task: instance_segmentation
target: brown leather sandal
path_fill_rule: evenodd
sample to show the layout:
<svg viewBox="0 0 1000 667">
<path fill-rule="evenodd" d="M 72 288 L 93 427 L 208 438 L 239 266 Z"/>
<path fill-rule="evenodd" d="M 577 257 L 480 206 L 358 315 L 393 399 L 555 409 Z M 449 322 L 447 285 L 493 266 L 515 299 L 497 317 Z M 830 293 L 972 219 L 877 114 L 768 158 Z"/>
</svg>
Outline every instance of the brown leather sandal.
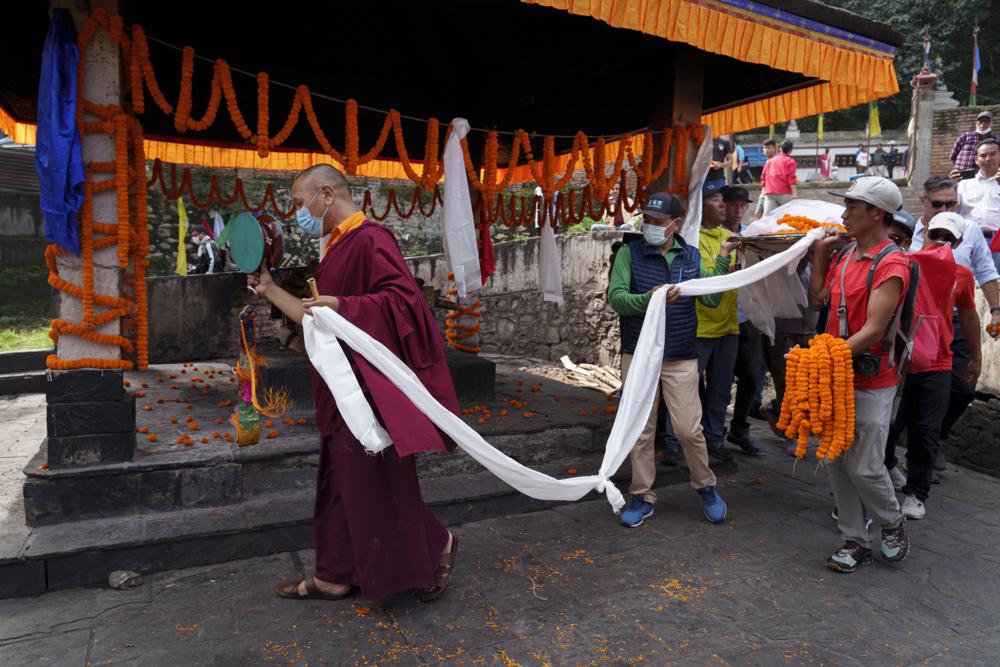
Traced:
<svg viewBox="0 0 1000 667">
<path fill-rule="evenodd" d="M 436 585 L 432 588 L 423 590 L 419 596 L 422 602 L 430 602 L 435 600 L 440 597 L 449 585 L 454 569 L 455 556 L 457 551 L 458 540 L 457 536 L 452 535 L 452 544 L 450 552 L 446 554 L 442 554 L 442 559 L 435 573 L 435 581 Z"/>
<path fill-rule="evenodd" d="M 315 599 L 329 600 L 332 601 L 341 600 L 353 596 L 355 592 L 354 587 L 349 587 L 345 593 L 338 595 L 330 595 L 323 592 L 318 588 L 313 577 L 310 577 L 306 579 L 292 582 L 286 581 L 279 584 L 276 590 L 277 595 L 283 598 L 300 600 Z M 299 590 L 299 586 L 304 580 L 306 595 L 300 595 Z"/>
</svg>

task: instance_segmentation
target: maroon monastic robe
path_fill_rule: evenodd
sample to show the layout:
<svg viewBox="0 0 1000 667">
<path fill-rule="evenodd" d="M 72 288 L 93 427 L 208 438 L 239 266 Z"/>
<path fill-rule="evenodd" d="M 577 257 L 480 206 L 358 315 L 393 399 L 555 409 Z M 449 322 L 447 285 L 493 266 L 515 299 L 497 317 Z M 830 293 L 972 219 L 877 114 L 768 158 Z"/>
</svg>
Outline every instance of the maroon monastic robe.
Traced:
<svg viewBox="0 0 1000 667">
<path fill-rule="evenodd" d="M 456 414 L 460 414 L 457 398 L 444 355 L 444 345 L 431 312 L 391 232 L 380 225 L 368 221 L 343 236 L 326 254 L 315 273 L 319 294 L 339 297 L 340 303 L 339 314 L 383 344 L 406 364 L 440 403 Z M 345 346 L 345 351 L 359 377 L 359 383 L 389 434 L 398 456 L 406 456 L 420 451 L 451 450 L 455 446 L 389 380 L 362 357 Z M 317 372 L 313 369 L 313 386 L 316 399 L 316 417 L 322 436 L 330 435 L 344 423 L 328 388 Z"/>
<path fill-rule="evenodd" d="M 395 386 L 368 362 L 344 345 L 344 350 L 377 417 L 391 437 L 394 445 L 378 455 L 369 455 L 347 427 L 326 384 L 314 369 L 313 379 L 317 421 L 322 437 L 314 521 L 316 548 L 316 576 L 323 581 L 359 586 L 363 595 L 374 600 L 408 589 L 432 587 L 438 562 L 448 540 L 448 533 L 426 506 L 421 497 L 413 453 L 424 451 L 445 451 L 455 447 Z M 368 221 L 343 236 L 325 255 L 315 274 L 319 294 L 339 297 L 341 315 L 386 346 L 410 368 L 438 401 L 458 415 L 458 402 L 444 356 L 444 347 L 431 312 L 392 234 L 382 226 Z"/>
</svg>

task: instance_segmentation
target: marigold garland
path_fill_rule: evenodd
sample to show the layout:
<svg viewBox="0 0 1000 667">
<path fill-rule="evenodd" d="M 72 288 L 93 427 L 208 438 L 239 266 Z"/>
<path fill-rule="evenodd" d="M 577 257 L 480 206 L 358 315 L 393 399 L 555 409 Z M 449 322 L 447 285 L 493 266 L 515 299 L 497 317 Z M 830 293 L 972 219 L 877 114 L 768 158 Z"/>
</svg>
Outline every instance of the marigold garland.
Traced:
<svg viewBox="0 0 1000 667">
<path fill-rule="evenodd" d="M 61 334 L 75 335 L 103 344 L 118 345 L 127 356 L 135 351 L 140 369 L 148 365 L 148 329 L 145 278 L 149 248 L 141 125 L 118 105 L 97 106 L 81 99 L 77 109 L 77 124 L 82 133 L 109 133 L 115 141 L 115 163 L 94 163 L 88 167 L 80 220 L 82 278 L 79 287 L 59 277 L 56 256 L 64 251 L 53 246 L 46 253 L 51 285 L 83 301 L 83 313 L 80 324 L 56 321 L 52 329 L 53 341 Z M 356 101 L 347 102 L 345 151 L 343 155 L 330 144 L 319 124 L 307 86 L 298 86 L 286 121 L 275 136 L 269 136 L 269 78 L 265 72 L 258 74 L 256 134 L 251 130 L 240 110 L 228 64 L 222 59 L 215 60 L 208 104 L 202 119 L 191 118 L 195 51 L 190 46 L 182 49 L 181 76 L 177 105 L 169 103 L 157 81 L 143 27 L 135 25 L 127 35 L 121 17 L 96 7 L 79 34 L 78 86 L 81 90 L 88 47 L 100 27 L 106 28 L 110 41 L 121 49 L 132 112 L 145 113 L 145 90 L 159 109 L 173 118 L 176 131 L 206 130 L 214 123 L 223 99 L 238 135 L 255 145 L 261 158 L 288 139 L 303 113 L 322 150 L 353 176 L 361 165 L 376 159 L 393 133 L 400 163 L 408 177 L 426 191 L 435 191 L 430 204 L 431 213 L 441 199 L 436 187 L 443 175 L 441 151 L 440 123 L 429 121 L 420 174 L 409 157 L 403 140 L 401 115 L 393 109 L 387 114 L 375 144 L 369 151 L 359 155 Z M 607 198 L 614 184 L 625 179 L 625 159 L 641 184 L 655 180 L 668 168 L 671 143 L 674 147 L 675 190 L 686 190 L 687 138 L 701 142 L 702 127 L 679 127 L 663 131 L 661 155 L 653 168 L 653 132 L 644 134 L 642 159 L 635 156 L 628 137 L 622 137 L 608 174 L 605 138 L 599 137 L 592 148 L 582 133 L 574 139 L 563 174 L 556 178 L 554 137 L 544 137 L 542 161 L 535 161 L 529 135 L 521 129 L 515 133 L 507 168 L 500 178 L 497 160 L 499 138 L 495 132 L 488 134 L 482 176 L 472 165 L 466 140 L 461 145 L 470 182 L 485 195 L 478 206 L 487 225 L 499 217 L 506 226 L 525 224 L 534 217 L 539 202 L 511 199 L 508 211 L 502 204 L 494 206 L 497 193 L 511 184 L 521 157 L 543 189 L 543 224 L 555 208 L 555 218 L 571 224 L 586 215 L 599 216 L 613 209 Z M 94 293 L 94 251 L 118 245 L 118 267 L 125 269 L 123 298 Z M 273 188 L 267 188 L 259 204 L 251 208 L 239 178 L 228 198 L 220 194 L 217 179 L 213 175 L 208 198 L 194 204 L 205 208 L 215 201 L 225 205 L 240 201 L 247 210 L 258 211 L 269 205 L 277 210 Z M 51 368 L 131 368 L 129 359 L 94 359 L 60 360 L 53 354 L 48 363 Z M 174 199 L 192 190 L 189 170 L 183 170 L 179 186 L 175 168 L 168 187 L 159 161 L 148 184 L 159 182 L 165 194 Z M 93 219 L 94 196 L 116 194 L 117 225 Z M 555 202 L 555 193 L 568 185 L 581 158 L 589 184 L 578 199 L 574 191 Z M 127 337 L 98 334 L 95 329 L 124 316 L 122 331 L 135 333 L 135 344 Z M 455 322 L 449 343 L 473 350 L 459 343 L 480 329 Z M 452 321 L 459 316 L 479 317 L 478 303 L 449 312 Z M 423 197 L 418 189 L 407 213 L 412 215 L 415 207 L 424 213 Z M 113 173 L 113 178 L 95 182 L 94 173 Z M 84 120 L 84 110 L 99 117 L 98 121 Z M 396 211 L 403 214 L 397 200 L 386 205 Z M 633 201 L 630 211 L 639 206 L 639 195 Z M 284 219 L 292 211 L 276 211 Z M 95 304 L 106 309 L 95 315 Z M 624 206 L 620 195 L 616 207 Z"/>
<path fill-rule="evenodd" d="M 805 233 L 815 228 L 822 227 L 828 227 L 842 232 L 847 230 L 842 225 L 835 223 L 824 223 L 805 216 L 795 216 L 790 214 L 786 214 L 777 221 L 777 224 L 792 227 L 796 232 Z M 767 235 L 782 234 L 786 234 L 791 233 L 784 230 L 779 230 L 774 232 L 768 232 Z"/>
<path fill-rule="evenodd" d="M 816 455 L 819 460 L 834 460 L 849 449 L 854 439 L 854 415 L 853 364 L 851 351 L 845 340 L 821 333 L 811 339 L 807 348 L 795 348 L 789 353 L 786 365 L 786 388 L 777 425 L 788 438 L 797 440 L 796 457 L 800 459 L 805 457 L 811 435 L 818 443 Z"/>
<path fill-rule="evenodd" d="M 257 134 L 252 140 L 256 143 L 257 147 L 258 157 L 265 158 L 269 155 L 270 141 L 268 134 L 269 122 L 269 79 L 267 73 L 261 72 L 257 74 L 258 88 L 258 113 Z"/>
<path fill-rule="evenodd" d="M 464 317 L 481 319 L 481 313 L 478 309 L 481 305 L 481 301 L 477 299 L 475 303 L 465 306 L 458 305 L 457 289 L 453 288 L 448 291 L 448 301 L 454 304 L 454 309 L 448 312 L 446 316 L 446 339 L 453 348 L 470 353 L 479 353 L 482 349 L 478 346 L 470 346 L 460 342 L 473 337 L 481 331 L 481 324 L 465 325 L 459 323 L 457 318 Z M 454 280 L 454 274 L 448 273 L 448 280 Z"/>
<path fill-rule="evenodd" d="M 393 132 L 399 161 L 408 178 L 429 191 L 443 176 L 439 122 L 433 118 L 428 123 L 422 168 L 418 174 L 403 141 L 401 117 L 395 109 L 388 112 L 378 137 L 372 149 L 361 155 L 357 126 L 358 105 L 355 100 L 347 100 L 345 115 L 345 148 L 342 154 L 332 146 L 319 125 L 308 88 L 302 84 L 297 88 L 286 121 L 277 134 L 269 136 L 269 77 L 264 71 L 258 74 L 257 115 L 256 132 L 252 131 L 239 108 L 228 64 L 222 59 L 215 60 L 210 88 L 210 100 L 204 116 L 198 120 L 190 118 L 195 50 L 188 45 L 182 49 L 180 89 L 176 106 L 170 103 L 159 87 L 149 54 L 148 42 L 142 26 L 132 26 L 130 40 L 123 30 L 121 17 L 98 7 L 92 14 L 80 36 L 80 43 L 88 43 L 99 26 L 107 27 L 113 42 L 121 47 L 128 63 L 128 80 L 133 110 L 138 114 L 146 111 L 144 89 L 148 89 L 158 107 L 166 114 L 173 115 L 176 131 L 205 130 L 214 123 L 223 97 L 238 135 L 254 144 L 260 157 L 267 157 L 271 149 L 285 143 L 299 121 L 302 110 L 323 152 L 342 165 L 348 175 L 355 175 L 359 167 L 376 159 Z M 551 203 L 555 192 L 567 185 L 581 156 L 596 199 L 603 199 L 617 179 L 627 155 L 634 172 L 640 163 L 632 153 L 629 137 L 622 137 L 609 175 L 604 174 L 606 141 L 602 136 L 591 149 L 582 133 L 574 140 L 564 174 L 557 180 L 554 174 L 555 155 L 553 137 L 545 137 L 541 165 L 531 155 L 529 134 L 519 129 L 514 136 L 509 165 L 500 181 L 496 181 L 496 133 L 489 134 L 483 164 L 484 178 L 480 181 L 476 170 L 468 163 L 468 144 L 463 140 L 463 151 L 470 177 L 476 187 L 485 192 L 488 203 L 492 205 L 497 192 L 510 184 L 523 147 L 529 170 L 542 187 L 546 202 Z M 653 170 L 653 134 L 644 135 L 644 154 L 649 156 L 639 181 L 646 185 L 660 176 L 668 165 L 669 145 L 674 143 L 675 191 L 686 190 L 687 139 L 692 138 L 699 144 L 704 133 L 699 126 L 681 127 L 663 131 L 663 147 L 658 166 Z"/>
<path fill-rule="evenodd" d="M 50 285 L 83 302 L 81 322 L 75 323 L 59 318 L 52 321 L 50 337 L 56 345 L 61 335 L 72 335 L 101 345 L 118 346 L 126 358 L 136 352 L 138 364 L 143 368 L 148 364 L 148 334 L 145 274 L 149 249 L 145 190 L 146 180 L 141 126 L 118 105 L 99 105 L 81 98 L 78 102 L 76 122 L 82 134 L 109 134 L 114 142 L 115 161 L 88 164 L 85 168 L 84 200 L 80 213 L 80 250 L 81 282 L 78 286 L 59 276 L 58 257 L 69 252 L 55 245 L 47 246 L 45 255 Z M 84 69 L 88 45 L 101 25 L 107 29 L 109 39 L 122 48 L 124 60 L 129 63 L 128 77 L 133 89 L 142 82 L 136 71 L 142 68 L 142 57 L 145 41 L 139 29 L 140 38 L 134 48 L 125 35 L 120 17 L 97 11 L 82 29 L 78 42 L 81 55 L 78 67 L 78 88 L 83 91 Z M 94 281 L 94 252 L 117 245 L 118 268 L 124 269 L 124 284 L 120 297 L 96 293 Z M 134 365 L 129 358 L 111 359 L 92 358 L 60 359 L 56 353 L 47 357 L 47 367 L 59 370 L 86 368 L 129 369 Z M 94 197 L 112 195 L 116 198 L 116 223 L 108 223 L 94 218 Z M 129 323 L 134 321 L 135 343 L 126 335 L 98 333 L 99 329 L 120 318 L 127 318 L 122 324 L 122 334 L 130 333 Z M 147 82 L 155 101 L 159 91 L 150 72 Z M 95 174 L 107 174 L 112 177 L 96 182 Z M 98 120 L 85 120 L 84 114 L 95 116 Z M 95 306 L 103 308 L 102 312 L 95 312 Z M 130 164 L 130 145 L 133 151 Z"/>
</svg>

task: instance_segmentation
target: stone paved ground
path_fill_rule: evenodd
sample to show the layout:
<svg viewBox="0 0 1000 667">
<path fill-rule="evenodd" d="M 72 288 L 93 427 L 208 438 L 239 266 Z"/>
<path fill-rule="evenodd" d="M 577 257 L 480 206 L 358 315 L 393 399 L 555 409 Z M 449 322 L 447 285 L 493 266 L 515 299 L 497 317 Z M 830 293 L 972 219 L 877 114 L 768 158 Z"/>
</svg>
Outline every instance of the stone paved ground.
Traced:
<svg viewBox="0 0 1000 667">
<path fill-rule="evenodd" d="M 388 601 L 301 602 L 278 600 L 271 591 L 278 580 L 311 570 L 312 552 L 299 552 L 153 575 L 140 587 L 125 591 L 90 589 L 55 592 L 34 598 L 0 601 L 0 665 L 123 665 L 386 664 L 575 665 L 579 664 L 862 665 L 992 665 L 1000 661 L 1000 640 L 995 630 L 1000 619 L 1000 481 L 952 466 L 933 492 L 927 519 L 911 524 L 914 547 L 909 560 L 894 565 L 880 561 L 852 575 L 837 575 L 824 568 L 824 559 L 838 544 L 826 479 L 809 465 L 792 466 L 771 438 L 765 458 L 738 457 L 740 470 L 719 482 L 732 514 L 724 525 L 712 526 L 702 518 L 695 494 L 685 486 L 662 488 L 655 516 L 638 530 L 619 527 L 604 500 L 577 503 L 542 512 L 488 520 L 456 527 L 461 543 L 454 586 L 439 602 L 427 606 L 406 595 Z"/>
</svg>

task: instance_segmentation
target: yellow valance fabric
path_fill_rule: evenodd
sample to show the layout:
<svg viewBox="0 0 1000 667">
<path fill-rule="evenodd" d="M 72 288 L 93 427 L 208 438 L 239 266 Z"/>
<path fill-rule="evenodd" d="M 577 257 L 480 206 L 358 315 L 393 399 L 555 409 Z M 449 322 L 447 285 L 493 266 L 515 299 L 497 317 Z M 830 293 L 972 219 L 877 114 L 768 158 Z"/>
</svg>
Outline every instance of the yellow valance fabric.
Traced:
<svg viewBox="0 0 1000 667">
<path fill-rule="evenodd" d="M 526 3 L 549 7 L 600 20 L 614 27 L 635 30 L 743 61 L 765 65 L 780 70 L 800 73 L 807 77 L 821 79 L 824 83 L 707 115 L 701 121 L 711 126 L 715 135 L 754 129 L 761 126 L 848 107 L 896 94 L 899 90 L 891 50 L 878 49 L 871 40 L 860 39 L 853 41 L 750 12 L 730 3 L 713 0 L 521 0 Z"/>
<path fill-rule="evenodd" d="M 255 148 L 168 141 L 146 137 L 144 143 L 146 160 L 159 159 L 164 162 L 214 168 L 244 168 L 248 169 L 300 171 L 318 163 L 327 163 L 342 169 L 343 166 L 324 153 L 308 151 L 291 151 L 272 150 L 266 158 L 259 157 Z M 401 165 L 397 160 L 377 159 L 358 167 L 358 175 L 382 179 L 394 179 L 409 180 Z M 414 162 L 414 166 L 419 166 L 420 162 Z"/>
<path fill-rule="evenodd" d="M 0 130 L 18 144 L 32 145 L 36 145 L 36 128 L 35 124 L 29 123 L 24 123 L 19 121 L 0 104 Z"/>
</svg>

